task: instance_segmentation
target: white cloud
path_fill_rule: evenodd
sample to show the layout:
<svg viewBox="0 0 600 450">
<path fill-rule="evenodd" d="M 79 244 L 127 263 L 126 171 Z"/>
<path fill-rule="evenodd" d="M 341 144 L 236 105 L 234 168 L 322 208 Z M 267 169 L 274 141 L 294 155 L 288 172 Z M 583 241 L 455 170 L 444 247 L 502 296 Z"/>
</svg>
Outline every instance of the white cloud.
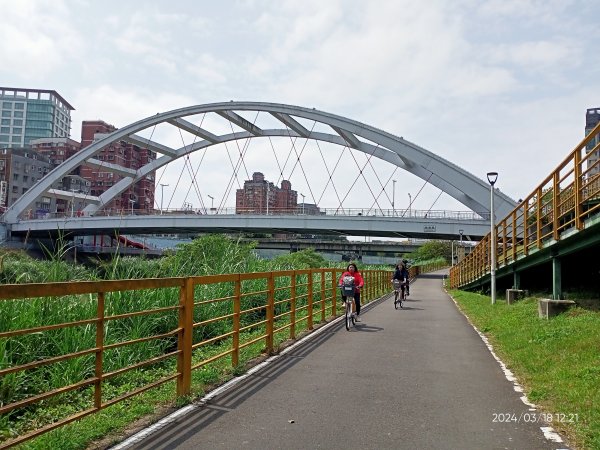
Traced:
<svg viewBox="0 0 600 450">
<path fill-rule="evenodd" d="M 2 16 L 2 25 L 0 29 L 0 53 L 1 57 L 0 72 L 4 77 L 17 78 L 22 77 L 28 80 L 42 80 L 47 73 L 62 70 L 82 55 L 83 49 L 82 37 L 73 27 L 67 26 L 73 19 L 72 12 L 64 1 L 49 2 L 39 1 L 11 2 L 4 0 L 0 0 L 0 9 Z"/>
<path fill-rule="evenodd" d="M 251 0 L 226 4 L 148 0 L 144 5 L 108 0 L 104 3 L 68 0 L 12 2 L 0 0 L 3 25 L 0 29 L 0 74 L 7 85 L 55 89 L 75 106 L 73 134 L 77 140 L 81 120 L 99 118 L 120 127 L 156 113 L 195 104 L 241 99 L 295 104 L 319 109 L 361 121 L 401 136 L 436 153 L 482 178 L 490 168 L 500 171 L 499 187 L 515 198 L 524 196 L 553 169 L 582 136 L 585 108 L 600 105 L 598 83 L 599 61 L 594 56 L 595 19 L 600 13 L 597 3 L 591 0 L 576 2 L 529 0 L 388 1 L 362 2 L 357 0 L 313 1 L 308 2 Z M 210 170 L 203 175 L 213 196 L 217 186 L 228 182 L 231 172 L 225 149 L 215 149 L 210 154 Z M 249 146 L 248 171 L 262 170 L 274 178 L 280 174 L 269 145 L 257 141 Z M 401 177 L 403 198 L 420 190 L 424 181 L 404 172 Z M 311 145 L 303 156 L 311 175 L 322 167 L 318 150 Z M 417 207 L 428 208 L 440 192 L 426 185 L 417 200 Z M 309 186 L 296 170 L 293 184 L 308 196 Z M 364 185 L 355 195 L 358 202 L 373 201 Z M 436 207 L 456 207 L 446 196 L 436 202 Z M 169 132 L 163 138 L 177 146 L 179 136 Z M 168 173 L 176 179 L 183 171 L 175 166 Z M 325 152 L 336 158 L 340 149 L 328 147 Z M 330 186 L 326 196 L 333 203 L 338 201 Z M 378 168 L 383 181 L 388 169 Z M 317 176 L 317 185 L 324 179 L 322 170 Z M 239 147 L 232 143 L 230 149 L 234 155 Z M 278 143 L 287 151 L 290 143 Z"/>
</svg>

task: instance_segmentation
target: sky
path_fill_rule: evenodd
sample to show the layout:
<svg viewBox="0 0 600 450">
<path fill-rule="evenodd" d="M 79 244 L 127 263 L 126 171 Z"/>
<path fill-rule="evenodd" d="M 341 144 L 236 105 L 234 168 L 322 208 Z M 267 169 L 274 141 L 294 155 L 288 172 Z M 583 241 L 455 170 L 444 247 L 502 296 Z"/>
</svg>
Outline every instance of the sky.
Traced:
<svg viewBox="0 0 600 450">
<path fill-rule="evenodd" d="M 95 1 L 81 0 L 0 0 L 0 85 L 18 88 L 54 89 L 74 106 L 71 138 L 80 141 L 81 120 L 101 119 L 119 128 L 157 113 L 188 106 L 233 100 L 264 101 L 309 107 L 352 119 L 398 135 L 446 159 L 484 180 L 488 171 L 499 172 L 497 187 L 515 200 L 527 196 L 555 168 L 584 137 L 586 108 L 600 107 L 600 60 L 597 48 L 597 26 L 600 15 L 598 0 L 402 0 L 388 1 L 320 0 L 290 1 L 244 0 L 221 2 L 198 0 Z M 393 167 L 369 163 L 363 154 L 353 164 L 365 167 L 365 179 L 348 169 L 339 173 L 338 192 L 326 185 L 321 152 L 326 152 L 330 169 L 343 150 L 306 143 L 304 166 L 282 171 L 307 202 L 335 208 L 342 199 L 348 207 L 370 207 L 376 200 L 381 207 L 407 208 L 410 198 L 414 209 L 466 210 L 464 206 L 412 174 L 393 172 Z M 157 203 L 163 194 L 165 206 L 179 207 L 185 202 L 208 205 L 208 194 L 216 206 L 233 206 L 235 188 L 257 170 L 275 183 L 281 178 L 275 157 L 291 153 L 290 143 L 264 143 L 230 145 L 201 159 L 195 154 L 194 170 L 174 163 L 156 177 L 166 186 L 156 192 Z M 236 181 L 232 180 L 231 158 L 242 146 L 248 144 L 248 155 Z M 190 190 L 190 182 L 179 178 L 184 173 L 195 172 L 201 199 Z M 165 141 L 181 147 L 182 137 L 166 131 Z M 398 182 L 392 194 L 392 178 Z"/>
</svg>

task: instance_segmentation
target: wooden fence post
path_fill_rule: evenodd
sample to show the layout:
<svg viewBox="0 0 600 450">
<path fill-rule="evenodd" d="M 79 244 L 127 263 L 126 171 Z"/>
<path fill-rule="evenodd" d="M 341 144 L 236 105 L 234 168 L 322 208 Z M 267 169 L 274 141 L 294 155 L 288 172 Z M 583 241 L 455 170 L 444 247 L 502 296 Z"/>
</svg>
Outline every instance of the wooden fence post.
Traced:
<svg viewBox="0 0 600 450">
<path fill-rule="evenodd" d="M 180 288 L 179 332 L 178 335 L 178 349 L 179 353 L 177 363 L 178 376 L 177 381 L 177 395 L 180 396 L 188 395 L 191 390 L 191 370 L 192 352 L 193 330 L 194 292 L 194 285 L 192 277 L 187 277 L 183 279 L 183 284 Z"/>
</svg>

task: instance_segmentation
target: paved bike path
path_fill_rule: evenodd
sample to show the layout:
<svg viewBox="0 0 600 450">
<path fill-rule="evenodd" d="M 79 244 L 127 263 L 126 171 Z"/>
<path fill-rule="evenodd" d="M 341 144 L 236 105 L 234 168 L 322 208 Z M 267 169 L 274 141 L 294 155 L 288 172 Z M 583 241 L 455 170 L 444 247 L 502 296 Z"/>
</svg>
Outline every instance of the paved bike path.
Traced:
<svg viewBox="0 0 600 450">
<path fill-rule="evenodd" d="M 525 405 L 484 343 L 442 288 L 442 280 L 439 274 L 419 278 L 411 287 L 411 294 L 402 310 L 394 310 L 392 297 L 388 297 L 364 310 L 361 323 L 348 332 L 342 322 L 332 325 L 307 342 L 292 349 L 241 382 L 139 441 L 124 447 L 138 450 L 169 449 L 390 449 L 408 448 L 429 449 L 554 449 L 567 448 L 566 444 L 548 441 L 540 428 L 543 424 L 506 422 L 506 415 L 536 414 Z"/>
</svg>

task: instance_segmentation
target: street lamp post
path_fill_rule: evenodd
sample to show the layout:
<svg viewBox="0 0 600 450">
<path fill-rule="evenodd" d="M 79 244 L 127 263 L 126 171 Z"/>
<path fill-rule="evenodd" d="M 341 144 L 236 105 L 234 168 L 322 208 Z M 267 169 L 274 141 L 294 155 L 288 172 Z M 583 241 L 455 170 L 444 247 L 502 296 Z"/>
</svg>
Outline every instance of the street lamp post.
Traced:
<svg viewBox="0 0 600 450">
<path fill-rule="evenodd" d="M 212 195 L 208 195 L 208 196 L 211 200 L 211 212 L 214 208 L 214 197 Z"/>
<path fill-rule="evenodd" d="M 129 199 L 129 201 L 131 205 L 131 215 L 133 215 L 133 207 L 135 203 L 135 200 L 131 199 Z"/>
<path fill-rule="evenodd" d="M 408 215 L 410 218 L 411 212 L 412 198 L 410 193 L 408 193 L 409 198 Z"/>
<path fill-rule="evenodd" d="M 268 182 L 267 181 L 266 198 L 266 215 L 269 215 L 269 198 L 270 186 Z"/>
<path fill-rule="evenodd" d="M 303 200 L 302 203 L 302 215 L 304 215 L 305 211 L 305 195 L 301 193 L 299 194 L 301 195 Z"/>
<path fill-rule="evenodd" d="M 160 212 L 161 216 L 163 213 L 163 204 L 164 192 L 164 188 L 165 186 L 169 186 L 169 184 L 166 184 L 160 183 L 161 189 L 161 195 Z"/>
<path fill-rule="evenodd" d="M 393 216 L 395 216 L 395 188 L 397 180 L 393 179 L 393 189 L 392 204 Z"/>
<path fill-rule="evenodd" d="M 72 193 L 71 210 L 71 217 L 74 217 L 74 211 L 75 193 L 75 189 L 71 189 Z"/>
<path fill-rule="evenodd" d="M 491 262 L 490 274 L 491 278 L 491 303 L 495 305 L 496 299 L 496 249 L 495 224 L 494 201 L 494 184 L 496 183 L 498 176 L 498 172 L 488 172 L 487 175 L 488 182 L 490 183 L 490 240 Z"/>
<path fill-rule="evenodd" d="M 462 257 L 464 257 L 464 252 L 462 249 L 462 242 L 463 232 L 465 232 L 461 229 L 459 229 L 459 248 L 461 249 Z M 458 248 L 457 251 L 457 262 L 460 262 L 460 258 Z"/>
</svg>

